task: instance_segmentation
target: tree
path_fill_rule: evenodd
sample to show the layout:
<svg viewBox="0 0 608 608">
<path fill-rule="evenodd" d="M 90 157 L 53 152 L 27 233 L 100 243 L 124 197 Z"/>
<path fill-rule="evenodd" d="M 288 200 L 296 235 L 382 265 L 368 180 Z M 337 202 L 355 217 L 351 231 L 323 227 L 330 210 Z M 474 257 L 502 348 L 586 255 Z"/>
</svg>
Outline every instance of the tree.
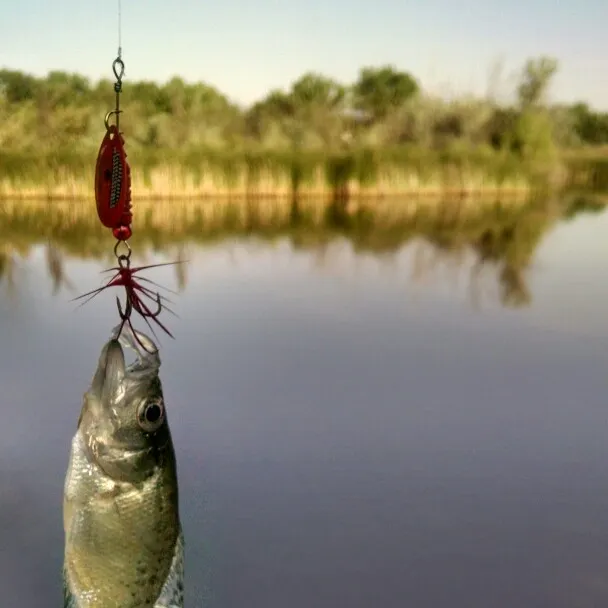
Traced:
<svg viewBox="0 0 608 608">
<path fill-rule="evenodd" d="M 35 98 L 39 84 L 36 78 L 18 71 L 4 69 L 0 71 L 0 90 L 2 91 L 9 103 L 20 103 L 32 100 Z"/>
<path fill-rule="evenodd" d="M 324 107 L 330 109 L 336 108 L 343 101 L 345 94 L 345 87 L 334 80 L 313 72 L 308 72 L 291 85 L 291 96 L 295 105 L 301 107 L 312 107 L 310 106 Z"/>
<path fill-rule="evenodd" d="M 527 60 L 523 68 L 520 83 L 517 90 L 519 101 L 519 110 L 513 134 L 513 145 L 522 157 L 528 161 L 533 168 L 545 172 L 547 166 L 554 165 L 557 154 L 555 138 L 555 126 L 545 105 L 547 92 L 552 78 L 557 70 L 558 64 L 554 58 L 542 56 L 540 58 Z"/>
<path fill-rule="evenodd" d="M 536 59 L 529 59 L 523 67 L 520 83 L 517 90 L 520 106 L 524 109 L 535 106 L 542 105 L 546 100 L 545 98 L 552 79 L 558 68 L 558 63 L 556 59 L 549 57 L 543 56 Z"/>
<path fill-rule="evenodd" d="M 399 71 L 391 64 L 377 68 L 367 67 L 360 69 L 359 77 L 353 88 L 354 99 L 356 107 L 361 110 L 371 113 L 376 120 L 381 120 L 391 111 L 403 106 L 405 102 L 418 93 L 419 86 L 416 80 L 408 73 Z"/>
<path fill-rule="evenodd" d="M 496 150 L 507 149 L 512 149 L 517 146 L 514 136 L 519 114 L 514 108 L 495 108 L 486 125 L 486 139 L 492 148 Z"/>
<path fill-rule="evenodd" d="M 39 95 L 47 96 L 49 102 L 54 106 L 85 105 L 90 102 L 89 96 L 90 90 L 89 80 L 77 74 L 70 74 L 59 71 L 51 71 L 46 78 L 41 84 Z"/>
<path fill-rule="evenodd" d="M 138 81 L 125 88 L 125 95 L 129 98 L 139 103 L 148 116 L 158 113 L 164 113 L 169 114 L 171 111 L 171 100 L 166 86 L 161 87 L 157 83 L 150 81 Z"/>
<path fill-rule="evenodd" d="M 282 133 L 284 138 L 289 128 L 289 124 L 294 114 L 294 105 L 293 100 L 289 94 L 279 90 L 271 90 L 265 99 L 254 104 L 245 114 L 245 131 L 248 136 L 262 143 L 268 139 L 273 139 L 273 135 Z"/>
<path fill-rule="evenodd" d="M 320 139 L 325 147 L 336 143 L 342 132 L 344 116 L 342 112 L 346 93 L 345 87 L 334 80 L 317 73 L 310 72 L 305 74 L 292 85 L 290 95 L 296 121 L 300 125 L 306 124 L 310 127 L 311 135 Z"/>
<path fill-rule="evenodd" d="M 570 114 L 572 118 L 574 130 L 583 143 L 595 145 L 599 145 L 608 143 L 608 114 L 592 112 L 586 103 L 577 103 L 570 110 Z"/>
</svg>

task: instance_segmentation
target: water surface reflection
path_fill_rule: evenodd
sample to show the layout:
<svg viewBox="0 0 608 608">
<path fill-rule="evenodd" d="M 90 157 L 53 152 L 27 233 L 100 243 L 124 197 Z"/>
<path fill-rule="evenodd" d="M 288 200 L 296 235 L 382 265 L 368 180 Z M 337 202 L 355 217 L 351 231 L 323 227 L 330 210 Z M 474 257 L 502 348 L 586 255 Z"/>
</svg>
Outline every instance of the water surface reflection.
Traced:
<svg viewBox="0 0 608 608">
<path fill-rule="evenodd" d="M 479 257 L 471 247 L 452 257 L 418 239 L 388 255 L 356 252 L 347 240 L 335 240 L 306 250 L 285 237 L 271 242 L 240 238 L 207 245 L 182 245 L 190 261 L 172 326 L 178 340 L 163 339 L 163 378 L 179 462 L 183 518 L 188 545 L 188 605 L 219 607 L 352 607 L 483 608 L 598 606 L 608 602 L 608 497 L 605 382 L 608 329 L 605 312 L 608 215 L 582 216 L 542 233 L 528 257 L 514 249 L 510 261 L 527 260 L 524 273 L 528 307 L 505 309 L 499 265 L 478 268 Z M 3 389 L 3 422 L 0 428 L 1 528 L 0 585 L 6 606 L 44 607 L 60 602 L 61 496 L 69 443 L 84 392 L 115 316 L 112 297 L 105 294 L 76 313 L 67 299 L 94 286 L 104 262 L 56 254 L 44 242 L 12 258 L 14 283 L 4 282 L 0 306 L 0 382 Z M 176 285 L 173 268 L 154 272 L 159 282 Z M 149 253 L 148 260 L 171 258 L 179 252 L 170 249 L 163 254 Z"/>
</svg>

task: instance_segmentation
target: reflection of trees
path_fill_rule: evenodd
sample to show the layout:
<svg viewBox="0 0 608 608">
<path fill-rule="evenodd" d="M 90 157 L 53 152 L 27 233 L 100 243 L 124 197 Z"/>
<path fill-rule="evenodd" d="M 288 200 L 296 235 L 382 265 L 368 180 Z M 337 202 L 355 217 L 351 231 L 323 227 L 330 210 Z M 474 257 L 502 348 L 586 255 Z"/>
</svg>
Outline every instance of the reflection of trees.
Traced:
<svg viewBox="0 0 608 608">
<path fill-rule="evenodd" d="M 62 251 L 53 243 L 49 241 L 45 249 L 45 255 L 48 273 L 51 279 L 53 288 L 53 295 L 57 294 L 64 284 L 69 290 L 73 287 L 65 272 L 64 257 Z"/>
<path fill-rule="evenodd" d="M 445 276 L 446 280 L 451 281 L 454 287 L 458 283 L 460 270 L 466 261 L 466 249 L 460 244 L 452 246 L 442 242 L 439 243 L 424 239 L 411 244 L 413 245 L 412 253 L 411 280 L 417 283 L 421 283 L 433 273 L 435 273 L 441 268 L 445 269 Z"/>
<path fill-rule="evenodd" d="M 175 266 L 175 271 L 177 286 L 179 291 L 182 291 L 186 289 L 188 279 L 187 274 L 187 259 L 186 257 L 187 249 L 185 244 L 180 244 L 177 249 L 177 253 L 176 260 L 178 262 Z"/>
<path fill-rule="evenodd" d="M 481 269 L 490 265 L 497 270 L 499 284 L 501 288 L 500 299 L 505 306 L 520 307 L 530 303 L 530 293 L 525 281 L 525 270 L 530 260 L 519 261 L 509 260 L 509 251 L 517 251 L 517 242 L 514 237 L 515 231 L 512 226 L 508 228 L 500 232 L 489 230 L 483 233 L 477 241 L 472 244 L 473 250 L 477 253 L 478 259 L 474 271 L 478 277 Z"/>
<path fill-rule="evenodd" d="M 17 257 L 15 253 L 7 248 L 0 249 L 0 284 L 7 287 L 6 288 L 9 294 L 14 295 L 16 284 L 15 280 L 16 274 L 16 259 Z"/>
<path fill-rule="evenodd" d="M 474 309 L 479 309 L 483 301 L 495 294 L 496 278 L 500 289 L 499 298 L 503 305 L 510 307 L 522 306 L 528 303 L 530 299 L 523 272 L 506 264 L 502 257 L 486 255 L 478 250 L 475 244 L 460 245 L 452 249 L 438 247 L 429 241 L 421 240 L 413 244 L 411 271 L 410 279 L 415 283 L 422 283 L 426 281 L 440 279 L 445 282 L 450 281 L 455 289 L 463 273 L 467 273 L 469 298 Z"/>
<path fill-rule="evenodd" d="M 554 223 L 557 218 L 554 210 L 549 208 L 530 211 L 522 214 L 497 230 L 487 230 L 472 244 L 479 257 L 480 263 L 490 261 L 498 265 L 499 271 L 498 277 L 501 288 L 501 301 L 505 306 L 514 307 L 520 307 L 529 304 L 531 297 L 525 275 L 533 260 L 534 254 L 543 237 Z"/>
<path fill-rule="evenodd" d="M 0 239 L 0 285 L 11 298 L 17 295 L 19 277 L 24 273 L 23 261 L 29 254 L 31 244 L 22 239 L 16 238 L 12 243 L 4 242 Z"/>
<path fill-rule="evenodd" d="M 502 301 L 505 306 L 514 308 L 518 307 L 522 307 L 530 303 L 531 296 L 522 272 L 516 268 L 508 266 L 504 266 L 500 273 L 500 282 L 502 286 Z"/>
<path fill-rule="evenodd" d="M 450 274 L 454 281 L 458 280 L 459 270 L 470 261 L 469 287 L 472 304 L 477 308 L 481 303 L 482 295 L 488 291 L 490 277 L 497 277 L 500 302 L 507 307 L 521 307 L 530 303 L 531 296 L 526 280 L 526 273 L 533 260 L 534 254 L 542 238 L 560 216 L 553 206 L 523 211 L 505 221 L 488 222 L 484 225 L 473 227 L 469 234 L 455 230 L 451 232 L 442 231 L 441 236 L 435 237 L 431 231 L 426 237 L 427 241 L 420 241 L 413 250 L 412 279 L 419 282 L 437 270 L 441 266 L 450 270 Z M 467 256 L 467 252 L 473 252 L 474 259 L 470 260 Z"/>
<path fill-rule="evenodd" d="M 352 255 L 365 253 L 381 262 L 385 254 L 395 262 L 402 252 L 411 257 L 411 282 L 421 282 L 441 271 L 441 281 L 451 283 L 455 289 L 464 276 L 470 290 L 471 303 L 476 307 L 491 289 L 505 307 L 526 306 L 532 300 L 526 277 L 541 239 L 559 219 L 572 217 L 578 210 L 585 213 L 588 206 L 577 200 L 515 209 L 487 209 L 476 214 L 452 213 L 441 215 L 441 209 L 396 217 L 391 224 L 384 220 L 376 222 L 369 214 L 360 216 L 344 214 L 330 225 L 312 225 L 290 224 L 288 219 L 281 227 L 261 226 L 258 236 L 273 238 L 279 235 L 289 235 L 292 248 L 313 252 L 313 263 L 316 268 L 334 265 L 341 268 L 342 247 L 334 247 L 336 237 L 350 240 Z M 105 233 L 95 224 L 71 223 L 45 214 L 46 234 L 51 235 L 45 249 L 46 268 L 55 294 L 64 286 L 72 288 L 65 269 L 65 258 L 71 256 L 96 259 L 113 265 L 112 248 Z M 166 259 L 180 262 L 173 267 L 179 291 L 184 291 L 188 282 L 186 258 L 190 244 L 195 241 L 206 242 L 238 234 L 238 227 L 229 232 L 207 231 L 198 217 L 191 225 L 184 220 L 180 229 L 174 227 L 161 230 L 156 226 L 142 224 L 137 233 L 137 251 L 143 256 L 147 251 L 166 252 Z M 33 217 L 27 222 L 5 223 L 4 242 L 0 241 L 0 282 L 13 291 L 19 275 L 16 269 L 17 260 L 34 244 L 38 243 L 42 219 Z M 354 262 L 350 258 L 348 265 L 351 269 Z M 246 234 L 256 227 L 248 226 Z"/>
</svg>

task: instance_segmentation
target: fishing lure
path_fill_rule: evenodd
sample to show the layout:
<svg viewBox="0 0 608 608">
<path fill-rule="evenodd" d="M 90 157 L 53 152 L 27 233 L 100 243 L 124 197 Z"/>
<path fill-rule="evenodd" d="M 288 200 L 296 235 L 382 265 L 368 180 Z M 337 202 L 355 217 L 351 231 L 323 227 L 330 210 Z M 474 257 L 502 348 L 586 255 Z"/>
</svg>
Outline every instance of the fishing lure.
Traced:
<svg viewBox="0 0 608 608">
<path fill-rule="evenodd" d="M 125 149 L 125 142 L 119 128 L 120 120 L 120 97 L 125 66 L 119 48 L 119 55 L 113 62 L 112 67 L 116 81 L 114 87 L 116 98 L 115 109 L 107 113 L 104 120 L 104 124 L 106 131 L 101 143 L 96 162 L 95 181 L 95 194 L 98 217 L 104 226 L 112 229 L 113 236 L 119 241 L 128 241 L 132 234 L 131 225 L 132 220 L 131 203 L 131 173 Z M 115 125 L 110 124 L 110 119 L 114 114 L 116 121 Z"/>
<path fill-rule="evenodd" d="M 114 86 L 115 96 L 115 108 L 107 113 L 104 119 L 105 133 L 100 146 L 96 162 L 95 177 L 95 194 L 97 213 L 100 221 L 104 227 L 110 228 L 114 237 L 117 241 L 113 251 L 118 265 L 106 271 L 114 271 L 114 275 L 101 287 L 78 296 L 75 300 L 86 299 L 83 304 L 110 287 L 124 287 L 126 303 L 123 308 L 117 296 L 117 305 L 121 321 L 119 335 L 126 324 L 134 332 L 130 317 L 134 311 L 142 317 L 150 329 L 154 333 L 152 322 L 169 336 L 174 337 L 167 328 L 158 318 L 162 311 L 166 310 L 174 314 L 165 304 L 170 300 L 140 283 L 145 282 L 161 287 L 149 279 L 135 275 L 140 271 L 161 266 L 177 264 L 181 262 L 173 262 L 131 268 L 131 248 L 128 242 L 132 235 L 131 171 L 127 158 L 124 139 L 120 129 L 120 97 L 125 66 L 121 56 L 121 49 L 119 45 L 118 55 L 111 66 L 116 80 Z M 111 124 L 112 115 L 115 117 L 115 124 Z M 146 303 L 146 297 L 151 303 Z"/>
</svg>

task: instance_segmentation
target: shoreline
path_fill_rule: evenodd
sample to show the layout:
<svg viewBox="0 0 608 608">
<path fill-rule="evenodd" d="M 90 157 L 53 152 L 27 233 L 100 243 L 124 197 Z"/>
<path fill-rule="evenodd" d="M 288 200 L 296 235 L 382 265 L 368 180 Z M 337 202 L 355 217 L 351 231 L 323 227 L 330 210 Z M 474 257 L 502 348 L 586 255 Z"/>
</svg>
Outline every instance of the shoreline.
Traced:
<svg viewBox="0 0 608 608">
<path fill-rule="evenodd" d="M 373 201 L 402 198 L 416 198 L 438 201 L 443 198 L 517 200 L 550 193 L 558 194 L 572 188 L 608 191 L 608 156 L 586 157 L 563 152 L 554 160 L 542 162 L 527 162 L 512 155 L 479 148 L 457 153 L 405 148 L 398 151 L 388 149 L 333 152 L 256 151 L 156 150 L 135 149 L 128 156 L 132 176 L 131 189 L 133 200 L 220 199 L 250 200 L 269 199 L 278 200 L 307 199 Z M 95 155 L 92 151 L 58 150 L 56 154 L 42 152 L 35 155 L 0 150 L 0 199 L 88 200 L 94 198 L 94 179 Z"/>
<path fill-rule="evenodd" d="M 247 202 L 261 202 L 265 200 L 290 203 L 296 198 L 300 200 L 317 200 L 328 204 L 339 199 L 345 202 L 374 202 L 406 200 L 410 201 L 425 200 L 438 203 L 476 200 L 484 202 L 509 202 L 527 200 L 532 192 L 531 187 L 521 187 L 499 187 L 480 189 L 433 188 L 389 191 L 334 193 L 330 191 L 311 191 L 295 193 L 249 192 L 238 190 L 219 192 L 204 192 L 199 193 L 151 191 L 144 193 L 132 193 L 131 201 L 157 201 L 161 202 L 182 201 L 205 202 L 213 201 L 228 203 L 232 201 Z M 42 188 L 29 188 L 25 190 L 8 190 L 0 191 L 0 202 L 15 201 L 25 202 L 54 201 L 74 202 L 79 201 L 91 201 L 95 198 L 93 187 L 89 193 L 75 193 L 47 192 Z"/>
<path fill-rule="evenodd" d="M 251 201 L 270 200 L 289 203 L 294 200 L 317 200 L 329 203 L 336 200 L 364 202 L 379 202 L 387 200 L 416 199 L 441 203 L 444 199 L 516 202 L 529 199 L 539 189 L 528 180 L 519 176 L 498 180 L 478 174 L 459 174 L 450 179 L 424 179 L 412 172 L 394 171 L 374 183 L 362 184 L 360 180 L 353 178 L 345 180 L 338 184 L 332 184 L 320 174 L 302 183 L 294 183 L 287 177 L 279 176 L 249 181 L 245 176 L 231 183 L 217 174 L 208 174 L 198 179 L 183 171 L 160 170 L 150 172 L 146 175 L 135 174 L 132 180 L 131 191 L 133 201 L 159 200 L 218 201 Z M 68 174 L 59 174 L 44 180 L 13 180 L 0 178 L 0 201 L 15 200 L 91 200 L 95 198 L 93 174 L 89 179 L 77 178 Z"/>
<path fill-rule="evenodd" d="M 225 164 L 202 161 L 183 163 L 179 157 L 150 164 L 136 156 L 131 163 L 131 193 L 133 203 L 168 202 L 161 208 L 169 213 L 174 204 L 191 214 L 213 208 L 216 214 L 228 214 L 234 205 L 261 209 L 270 206 L 280 215 L 288 214 L 296 202 L 302 207 L 315 209 L 314 214 L 340 204 L 345 211 L 363 208 L 372 215 L 400 216 L 406 207 L 440 213 L 461 206 L 474 213 L 497 205 L 507 208 L 518 208 L 539 199 L 566 196 L 574 190 L 596 195 L 608 192 L 608 162 L 591 165 L 580 161 L 562 164 L 556 169 L 526 167 L 522 164 L 497 163 L 494 167 L 470 160 L 459 162 L 452 160 L 442 163 L 384 162 L 368 167 L 349 165 L 344 171 L 338 170 L 341 164 L 333 157 L 310 164 L 304 170 L 297 157 L 282 166 L 273 165 L 271 157 L 256 165 L 239 162 Z M 0 153 L 0 211 L 17 202 L 28 207 L 39 202 L 68 202 L 76 214 L 95 199 L 94 184 L 94 164 L 84 163 L 89 157 L 77 156 L 70 162 L 66 159 L 54 166 L 29 162 L 26 158 L 7 164 Z M 51 160 L 42 154 L 41 159 Z"/>
</svg>

